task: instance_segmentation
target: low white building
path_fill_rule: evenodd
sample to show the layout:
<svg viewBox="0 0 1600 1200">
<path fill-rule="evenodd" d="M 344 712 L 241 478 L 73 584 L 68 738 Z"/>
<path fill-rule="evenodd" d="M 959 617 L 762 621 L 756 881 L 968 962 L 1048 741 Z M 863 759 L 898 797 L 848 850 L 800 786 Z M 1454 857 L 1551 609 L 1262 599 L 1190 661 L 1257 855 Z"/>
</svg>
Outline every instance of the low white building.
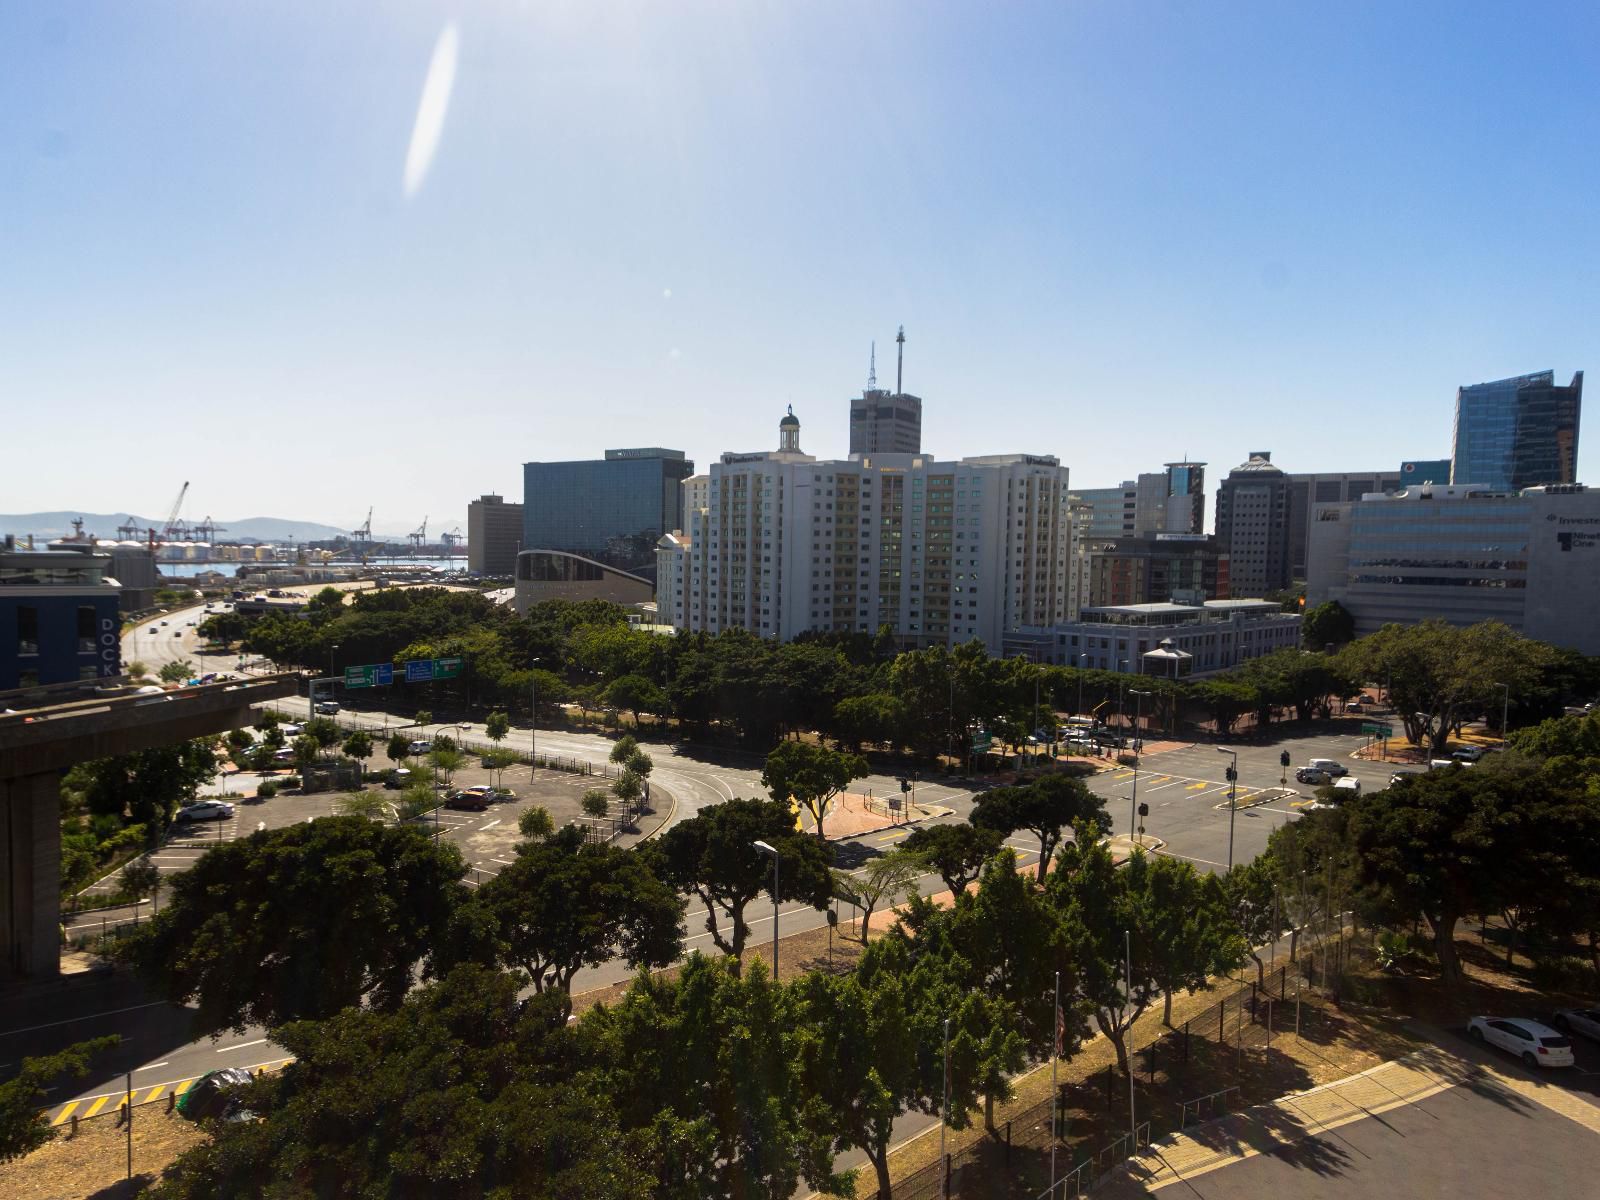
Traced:
<svg viewBox="0 0 1600 1200">
<path fill-rule="evenodd" d="M 1152 603 L 1084 608 L 1077 621 L 1015 631 L 1005 638 L 1006 655 L 1022 654 L 1040 662 L 1122 673 L 1174 677 L 1199 676 L 1232 670 L 1247 660 L 1300 644 L 1301 616 L 1284 612 L 1276 602 L 1257 599 L 1210 600 L 1200 604 Z"/>
</svg>

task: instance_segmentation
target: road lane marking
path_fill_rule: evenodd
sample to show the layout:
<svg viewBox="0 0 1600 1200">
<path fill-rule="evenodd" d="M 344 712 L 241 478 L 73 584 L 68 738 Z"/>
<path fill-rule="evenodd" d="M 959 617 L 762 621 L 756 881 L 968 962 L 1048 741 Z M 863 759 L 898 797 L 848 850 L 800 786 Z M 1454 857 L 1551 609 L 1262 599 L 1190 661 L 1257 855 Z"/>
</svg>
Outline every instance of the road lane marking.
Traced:
<svg viewBox="0 0 1600 1200">
<path fill-rule="evenodd" d="M 897 840 L 905 835 L 905 830 L 879 837 L 875 840 L 880 843 Z"/>
<path fill-rule="evenodd" d="M 52 1124 L 57 1124 L 64 1123 L 69 1118 L 79 1105 L 80 1101 L 72 1101 L 67 1104 L 54 1119 Z"/>
<path fill-rule="evenodd" d="M 216 1053 L 230 1052 L 236 1050 L 257 1045 L 265 1044 L 268 1039 L 263 1038 L 247 1042 L 223 1047 L 217 1049 Z"/>
<path fill-rule="evenodd" d="M 85 1119 L 93 1117 L 104 1107 L 111 1097 L 109 1094 L 97 1097 L 83 1115 Z"/>
<path fill-rule="evenodd" d="M 1186 785 L 1186 790 L 1204 790 L 1212 785 L 1203 780 Z"/>
<path fill-rule="evenodd" d="M 0 1038 L 17 1034 L 30 1032 L 76 1022 L 152 1007 L 165 1005 L 167 1001 L 155 1001 L 86 1015 L 12 1030 L 0 1031 Z"/>
<path fill-rule="evenodd" d="M 150 1064 L 136 1069 L 138 1071 L 150 1070 L 169 1065 L 169 1061 L 163 1059 L 163 1061 Z"/>
<path fill-rule="evenodd" d="M 156 1084 L 143 1099 L 144 1100 L 137 1102 L 142 1104 L 151 1102 L 157 1099 L 164 1090 L 165 1084 Z"/>
<path fill-rule="evenodd" d="M 501 819 L 498 818 L 483 825 L 479 827 L 479 832 L 487 830 L 501 823 Z"/>
</svg>

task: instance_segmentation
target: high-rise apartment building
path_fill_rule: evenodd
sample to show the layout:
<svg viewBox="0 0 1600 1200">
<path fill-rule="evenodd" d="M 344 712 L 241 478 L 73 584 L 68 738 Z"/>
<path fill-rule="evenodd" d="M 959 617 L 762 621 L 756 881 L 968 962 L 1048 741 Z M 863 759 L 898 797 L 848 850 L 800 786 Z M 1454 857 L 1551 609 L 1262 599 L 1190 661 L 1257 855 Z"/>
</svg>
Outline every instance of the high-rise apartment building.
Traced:
<svg viewBox="0 0 1600 1200">
<path fill-rule="evenodd" d="M 1537 486 L 1575 483 L 1583 372 L 1576 372 L 1567 386 L 1555 385 L 1553 371 L 1542 372 L 1458 388 L 1450 482 L 1502 490 L 1520 490 Z"/>
<path fill-rule="evenodd" d="M 1205 463 L 1185 461 L 1165 463 L 1165 480 L 1166 502 L 1162 532 L 1184 534 L 1203 534 L 1206 514 Z"/>
<path fill-rule="evenodd" d="M 1600 576 L 1600 492 L 1574 484 L 1510 492 L 1467 485 L 1432 485 L 1315 508 L 1307 606 L 1335 599 L 1351 613 L 1358 635 L 1373 633 L 1387 623 L 1410 624 L 1437 617 L 1459 626 L 1495 619 L 1526 635 L 1590 655 L 1600 654 L 1600 624 L 1593 619 L 1594 583 Z"/>
<path fill-rule="evenodd" d="M 680 486 L 682 491 L 682 511 L 684 522 L 690 521 L 690 514 L 700 509 L 707 507 L 709 499 L 709 487 L 710 477 L 706 474 L 698 474 L 685 479 Z"/>
<path fill-rule="evenodd" d="M 903 325 L 897 334 L 898 354 L 896 385 L 894 392 L 878 388 L 875 373 L 875 347 L 873 351 L 867 386 L 862 396 L 851 400 L 849 451 L 851 455 L 893 453 L 921 453 L 921 431 L 922 399 L 904 393 L 902 385 L 904 332 Z"/>
<path fill-rule="evenodd" d="M 468 570 L 476 574 L 500 576 L 513 574 L 523 535 L 523 504 L 507 503 L 499 494 L 486 494 L 468 504 Z"/>
<path fill-rule="evenodd" d="M 1155 603 L 1201 604 L 1206 601 L 1229 598 L 1230 591 L 1228 556 L 1222 553 L 1217 539 L 1203 534 L 1179 533 L 1151 533 L 1140 536 L 1090 542 L 1087 549 L 1088 587 L 1081 600 L 1082 607 Z"/>
<path fill-rule="evenodd" d="M 1218 487 L 1216 507 L 1216 535 L 1220 548 L 1229 557 L 1229 584 L 1232 597 L 1259 598 L 1289 586 L 1291 578 L 1290 537 L 1291 518 L 1289 476 L 1270 462 L 1270 451 L 1252 452 L 1246 462 L 1234 468 Z"/>
<path fill-rule="evenodd" d="M 655 448 L 607 449 L 602 460 L 524 464 L 523 550 L 552 550 L 576 554 L 625 571 L 654 575 L 656 540 L 683 525 L 683 482 L 693 474 L 693 463 L 680 451 Z"/>
<path fill-rule="evenodd" d="M 784 641 L 808 630 L 873 632 L 886 625 L 905 646 L 950 645 L 978 638 L 996 652 L 1007 627 L 1053 623 L 1067 616 L 1071 553 L 1066 471 L 1055 457 L 1017 454 L 940 461 L 924 455 L 885 453 L 822 462 L 799 450 L 799 422 L 790 414 L 781 421 L 779 450 L 727 455 L 711 467 L 707 510 L 679 535 L 662 538 L 658 548 L 658 611 L 681 629 L 714 632 L 737 628 Z M 678 579 L 676 594 L 662 595 L 659 583 Z"/>
</svg>

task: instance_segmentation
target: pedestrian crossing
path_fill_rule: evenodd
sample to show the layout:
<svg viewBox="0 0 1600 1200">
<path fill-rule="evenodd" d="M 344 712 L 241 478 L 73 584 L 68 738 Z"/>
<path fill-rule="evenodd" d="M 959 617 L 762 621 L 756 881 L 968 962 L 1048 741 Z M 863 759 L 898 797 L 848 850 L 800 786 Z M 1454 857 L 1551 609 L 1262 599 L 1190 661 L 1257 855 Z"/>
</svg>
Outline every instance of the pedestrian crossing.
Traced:
<svg viewBox="0 0 1600 1200">
<path fill-rule="evenodd" d="M 160 1101 L 165 1097 L 171 1100 L 182 1095 L 197 1082 L 201 1074 L 184 1079 L 135 1087 L 129 1092 L 126 1088 L 70 1101 L 47 1113 L 47 1120 L 52 1127 L 67 1123 L 74 1117 L 80 1120 L 87 1120 L 126 1107 L 131 1099 L 134 1108 Z M 250 1065 L 246 1069 L 255 1074 L 280 1069 L 294 1060 L 287 1057 Z"/>
</svg>

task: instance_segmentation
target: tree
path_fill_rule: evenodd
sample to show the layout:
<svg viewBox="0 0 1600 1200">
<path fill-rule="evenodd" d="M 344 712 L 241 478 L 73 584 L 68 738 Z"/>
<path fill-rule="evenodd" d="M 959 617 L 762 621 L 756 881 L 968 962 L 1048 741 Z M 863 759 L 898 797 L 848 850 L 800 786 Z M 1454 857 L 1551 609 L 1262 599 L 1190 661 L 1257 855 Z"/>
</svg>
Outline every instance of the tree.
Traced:
<svg viewBox="0 0 1600 1200">
<path fill-rule="evenodd" d="M 1126 1033 L 1162 990 L 1139 925 L 1138 893 L 1142 890 L 1138 873 L 1144 870 L 1145 856 L 1137 852 L 1123 870 L 1116 867 L 1106 846 L 1093 838 L 1077 837 L 1068 859 L 1045 882 L 1045 897 L 1060 921 L 1064 961 L 1072 966 L 1076 974 L 1075 1001 L 1085 1009 L 1116 1051 L 1119 1067 L 1126 1076 L 1129 1072 Z M 1125 938 L 1132 935 L 1131 980 Z"/>
<path fill-rule="evenodd" d="M 1404 724 L 1409 743 L 1419 745 L 1426 741 L 1431 754 L 1443 755 L 1453 730 L 1465 719 L 1499 705 L 1502 683 L 1513 700 L 1537 687 L 1543 670 L 1556 660 L 1551 646 L 1518 635 L 1500 622 L 1486 621 L 1463 629 L 1434 618 L 1411 626 L 1388 625 L 1348 646 L 1342 655 L 1356 677 L 1387 682 L 1390 703 Z"/>
<path fill-rule="evenodd" d="M 648 778 L 653 770 L 653 760 L 645 751 L 636 749 L 627 759 L 624 765 L 626 770 L 632 773 L 642 781 Z"/>
<path fill-rule="evenodd" d="M 1124 868 L 1134 892 L 1143 952 L 1150 957 L 1150 969 L 1163 994 L 1163 1022 L 1170 1027 L 1172 996 L 1180 988 L 1190 994 L 1209 986 L 1210 975 L 1225 973 L 1238 965 L 1244 954 L 1243 940 L 1230 913 L 1221 880 L 1213 874 L 1200 875 L 1191 863 L 1164 855 L 1150 858 L 1141 853 Z"/>
<path fill-rule="evenodd" d="M 248 729 L 237 728 L 228 731 L 225 737 L 225 744 L 229 747 L 230 757 L 241 766 L 248 760 L 250 748 L 254 745 L 254 739 Z"/>
<path fill-rule="evenodd" d="M 761 781 L 775 800 L 785 804 L 795 800 L 814 817 L 819 840 L 825 840 L 824 819 L 829 803 L 853 780 L 868 774 L 867 760 L 858 755 L 830 750 L 823 746 L 797 741 L 783 741 L 767 755 Z"/>
<path fill-rule="evenodd" d="M 849 697 L 839 701 L 834 710 L 833 721 L 835 735 L 841 749 L 845 748 L 858 749 L 863 743 L 888 744 L 898 740 L 906 721 L 906 708 L 899 698 L 887 693 L 874 693 L 869 695 Z"/>
<path fill-rule="evenodd" d="M 304 769 L 314 764 L 319 756 L 321 747 L 316 737 L 308 733 L 304 733 L 295 739 L 293 748 L 295 765 L 299 768 Z"/>
<path fill-rule="evenodd" d="M 497 748 L 491 750 L 483 756 L 482 760 L 485 766 L 493 772 L 496 784 L 503 785 L 503 778 L 504 770 L 518 760 L 515 752 L 507 749 Z"/>
<path fill-rule="evenodd" d="M 684 903 L 652 873 L 642 857 L 610 845 L 583 845 L 559 835 L 550 842 L 524 847 L 511 864 L 477 890 L 462 911 L 449 940 L 447 954 L 500 963 L 524 971 L 537 993 L 563 992 L 564 1011 L 570 1011 L 570 982 L 580 967 L 597 966 L 619 955 L 632 968 L 665 966 L 677 960 L 682 949 Z"/>
<path fill-rule="evenodd" d="M 965 892 L 970 884 L 977 880 L 985 865 L 1001 848 L 1005 835 L 998 829 L 979 827 L 969 823 L 957 822 L 948 824 L 926 825 L 916 828 L 899 846 L 909 853 L 916 854 L 928 867 L 940 875 L 947 889 L 958 896 Z"/>
<path fill-rule="evenodd" d="M 623 735 L 613 746 L 608 759 L 614 764 L 623 765 L 638 749 L 638 743 L 634 735 Z"/>
<path fill-rule="evenodd" d="M 409 756 L 410 739 L 406 735 L 399 733 L 391 735 L 385 748 L 385 756 L 392 762 L 397 764 Z"/>
<path fill-rule="evenodd" d="M 136 681 L 147 677 L 149 673 L 148 665 L 141 660 L 136 659 L 125 665 L 125 673 L 131 680 Z"/>
<path fill-rule="evenodd" d="M 763 840 L 778 851 L 778 901 L 799 901 L 819 910 L 826 908 L 834 890 L 827 849 L 813 839 L 796 833 L 790 811 L 774 800 L 735 799 L 703 807 L 696 815 L 670 828 L 649 847 L 651 866 L 664 881 L 679 891 L 693 891 L 706 906 L 706 929 L 718 949 L 732 957 L 736 974 L 742 969 L 742 956 L 751 929 L 744 912 L 759 894 L 773 895 L 772 860 L 754 844 Z M 724 919 L 731 928 L 724 932 Z"/>
<path fill-rule="evenodd" d="M 364 730 L 355 730 L 345 740 L 342 747 L 342 752 L 347 756 L 364 762 L 372 756 L 374 747 L 370 734 Z"/>
<path fill-rule="evenodd" d="M 498 710 L 489 713 L 485 721 L 485 734 L 494 744 L 497 749 L 500 742 L 506 738 L 510 731 L 510 721 L 507 713 Z"/>
<path fill-rule="evenodd" d="M 394 805 L 379 792 L 356 792 L 342 795 L 337 802 L 337 808 L 340 813 L 362 817 L 368 820 L 381 821 L 395 814 Z"/>
<path fill-rule="evenodd" d="M 338 744 L 343 736 L 339 727 L 333 719 L 326 717 L 314 717 L 304 725 L 304 734 L 315 739 L 319 749 L 325 749 Z"/>
<path fill-rule="evenodd" d="M 198 787 L 216 774 L 217 759 L 212 738 L 198 738 L 171 746 L 159 747 L 116 757 L 94 760 L 75 767 L 68 782 L 80 785 L 84 803 L 91 814 L 116 817 L 131 825 L 143 825 L 152 835 L 167 825 L 180 805 L 194 800 Z"/>
<path fill-rule="evenodd" d="M 1307 648 L 1317 650 L 1342 647 L 1355 639 L 1354 617 L 1337 600 L 1328 600 L 1305 613 L 1302 622 L 1302 642 Z"/>
<path fill-rule="evenodd" d="M 306 1196 L 426 1196 L 433 1200 L 477 1200 L 481 1197 L 592 1197 L 596 1200 L 648 1200 L 655 1195 L 647 1129 L 628 1135 L 619 1126 L 611 1088 L 579 1028 L 565 1024 L 552 1001 L 519 1002 L 515 978 L 469 964 L 407 994 L 396 1012 L 347 1009 L 320 1021 L 300 1021 L 275 1031 L 274 1037 L 294 1058 L 294 1067 L 249 1084 L 245 1100 L 256 1121 L 216 1123 L 207 1139 L 181 1156 L 162 1179 L 161 1192 L 173 1200 L 261 1194 L 264 1182 Z"/>
<path fill-rule="evenodd" d="M 649 1130 L 658 1197 L 790 1200 L 803 1176 L 811 1186 L 836 1192 L 827 1141 L 803 1120 L 806 1097 L 799 1080 L 794 1050 L 801 1038 L 793 997 L 759 968 L 741 977 L 729 964 L 694 953 L 674 979 L 660 974 L 641 974 L 616 1006 L 598 1006 L 583 1017 L 583 1032 L 597 1041 L 602 1059 L 612 1065 L 608 1094 L 616 1098 L 624 1128 Z"/>
<path fill-rule="evenodd" d="M 607 793 L 601 789 L 591 789 L 585 792 L 581 802 L 582 809 L 588 816 L 598 819 L 606 818 L 609 808 L 609 799 Z"/>
<path fill-rule="evenodd" d="M 523 838 L 535 843 L 544 841 L 550 838 L 554 832 L 553 821 L 547 809 L 538 805 L 533 805 L 522 813 L 518 820 L 518 829 Z"/>
<path fill-rule="evenodd" d="M 109 1035 L 78 1043 L 54 1054 L 22 1058 L 18 1074 L 0 1086 L 0 1163 L 24 1156 L 51 1140 L 56 1133 L 47 1120 L 45 1107 L 51 1084 L 64 1074 L 79 1078 L 87 1075 L 91 1059 L 121 1042 L 118 1035 Z"/>
<path fill-rule="evenodd" d="M 413 967 L 443 940 L 465 868 L 457 849 L 410 827 L 377 825 L 359 816 L 334 816 L 263 832 L 215 847 L 172 880 L 165 910 L 117 947 L 118 957 L 131 964 L 155 991 L 174 1003 L 197 1005 L 195 1022 L 204 1033 L 327 1017 L 350 1005 L 395 1009 L 413 983 Z"/>
<path fill-rule="evenodd" d="M 879 905 L 891 907 L 907 892 L 914 889 L 923 865 L 919 856 L 898 847 L 872 859 L 857 872 L 835 871 L 836 890 L 862 910 L 861 940 L 864 946 L 869 939 L 871 917 Z"/>
<path fill-rule="evenodd" d="M 465 756 L 461 751 L 451 746 L 441 746 L 436 739 L 434 748 L 429 751 L 428 758 L 431 765 L 442 777 L 447 786 L 452 782 L 454 773 L 464 764 Z"/>
<path fill-rule="evenodd" d="M 1037 878 L 1042 881 L 1048 872 L 1051 858 L 1066 829 L 1084 827 L 1096 830 L 1095 836 L 1103 835 L 1111 827 L 1103 799 L 1093 793 L 1079 780 L 1060 775 L 1048 775 L 1031 784 L 1015 787 L 994 789 L 982 795 L 972 811 L 971 822 L 974 826 L 996 830 L 1006 837 L 1020 829 L 1027 829 L 1037 837 L 1040 845 Z"/>
<path fill-rule="evenodd" d="M 1568 876 L 1582 871 L 1568 856 L 1590 840 L 1573 823 L 1585 821 L 1589 811 L 1556 788 L 1534 763 L 1486 761 L 1470 769 L 1458 766 L 1432 771 L 1359 799 L 1350 816 L 1352 840 L 1364 883 L 1384 890 L 1405 916 L 1420 914 L 1432 929 L 1443 981 L 1453 987 L 1460 978 L 1454 943 L 1455 930 L 1461 916 L 1516 907 L 1531 911 L 1559 897 Z"/>
<path fill-rule="evenodd" d="M 668 707 L 668 700 L 661 688 L 647 678 L 636 674 L 628 674 L 615 679 L 604 691 L 604 701 L 608 706 L 631 712 L 637 727 L 642 711 L 657 714 L 664 713 Z"/>
<path fill-rule="evenodd" d="M 186 660 L 179 660 L 163 664 L 158 673 L 158 678 L 163 682 L 173 683 L 182 682 L 194 676 L 192 663 Z"/>
<path fill-rule="evenodd" d="M 1222 878 L 1229 908 L 1240 930 L 1243 949 L 1257 966 L 1257 988 L 1264 987 L 1265 964 L 1260 955 L 1260 948 L 1276 941 L 1288 928 L 1277 892 L 1277 865 L 1271 849 L 1248 862 L 1237 864 Z"/>
<path fill-rule="evenodd" d="M 123 868 L 119 880 L 120 886 L 125 895 L 130 895 L 137 898 L 149 897 L 154 909 L 157 905 L 160 890 L 163 883 L 161 872 L 154 862 L 147 855 L 131 861 Z"/>
</svg>

